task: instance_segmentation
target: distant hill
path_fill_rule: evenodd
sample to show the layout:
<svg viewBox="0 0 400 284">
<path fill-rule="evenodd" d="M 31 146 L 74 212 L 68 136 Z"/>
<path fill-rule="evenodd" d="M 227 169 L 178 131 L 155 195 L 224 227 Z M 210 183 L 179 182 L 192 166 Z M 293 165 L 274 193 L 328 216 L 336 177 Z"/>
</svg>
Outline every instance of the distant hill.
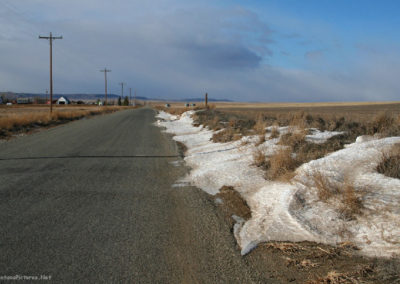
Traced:
<svg viewBox="0 0 400 284">
<path fill-rule="evenodd" d="M 54 99 L 58 99 L 59 97 L 64 96 L 73 101 L 83 100 L 88 101 L 95 100 L 99 100 L 97 99 L 103 100 L 105 95 L 103 94 L 83 94 L 77 93 L 75 94 L 54 94 L 53 97 Z M 45 98 L 50 96 L 42 93 L 24 93 L 4 92 L 0 92 L 0 96 L 4 96 L 10 99 L 23 98 Z M 164 99 L 150 98 L 142 96 L 137 96 L 136 99 L 141 100 L 151 100 L 175 102 L 199 102 L 204 101 L 204 98 L 195 98 L 173 99 Z M 224 99 L 213 98 L 209 98 L 208 101 L 211 102 L 232 102 L 232 100 Z M 119 97 L 119 95 L 113 94 L 108 94 L 107 96 L 109 100 L 117 100 Z"/>
<path fill-rule="evenodd" d="M 106 94 L 81 94 L 77 93 L 79 94 L 53 94 L 53 99 L 57 99 L 62 96 L 66 97 L 71 100 L 75 101 L 82 100 L 95 100 L 100 99 L 100 100 L 104 99 L 105 95 Z M 38 98 L 36 97 L 44 98 L 49 97 L 49 94 L 37 93 L 24 93 L 4 92 L 0 92 L 0 96 L 4 95 L 9 98 Z M 110 100 L 117 100 L 119 97 L 119 95 L 113 94 L 107 94 L 107 98 Z M 139 99 L 137 100 L 148 100 L 148 98 L 139 96 L 135 98 Z"/>
</svg>

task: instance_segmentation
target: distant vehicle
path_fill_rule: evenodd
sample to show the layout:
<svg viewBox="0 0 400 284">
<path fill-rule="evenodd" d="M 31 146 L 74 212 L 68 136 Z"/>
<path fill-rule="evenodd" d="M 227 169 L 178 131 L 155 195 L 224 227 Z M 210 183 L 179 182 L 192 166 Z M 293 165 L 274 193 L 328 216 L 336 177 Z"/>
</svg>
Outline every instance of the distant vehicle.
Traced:
<svg viewBox="0 0 400 284">
<path fill-rule="evenodd" d="M 165 107 L 170 107 L 170 104 L 166 103 L 168 104 L 165 104 Z"/>
<path fill-rule="evenodd" d="M 6 105 L 9 106 L 13 104 L 11 102 L 7 102 Z"/>
<path fill-rule="evenodd" d="M 186 102 L 185 107 L 189 107 L 190 106 L 188 102 L 187 104 Z"/>
<path fill-rule="evenodd" d="M 194 103 L 191 104 L 192 108 L 193 107 L 197 105 Z"/>
</svg>

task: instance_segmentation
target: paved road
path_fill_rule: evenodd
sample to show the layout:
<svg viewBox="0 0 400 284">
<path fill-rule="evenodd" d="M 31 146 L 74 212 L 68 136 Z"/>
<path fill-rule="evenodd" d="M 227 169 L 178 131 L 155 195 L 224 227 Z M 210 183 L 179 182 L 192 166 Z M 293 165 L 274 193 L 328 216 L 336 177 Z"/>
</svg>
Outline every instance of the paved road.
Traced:
<svg viewBox="0 0 400 284">
<path fill-rule="evenodd" d="M 226 225 L 221 221 L 211 200 L 204 192 L 192 187 L 172 187 L 176 180 L 183 176 L 186 170 L 183 166 L 177 167 L 170 163 L 180 160 L 176 144 L 152 124 L 154 120 L 154 110 L 144 109 L 124 111 L 74 122 L 31 135 L 0 143 L 0 275 L 50 275 L 55 282 L 76 283 L 247 283 L 258 281 L 235 247 L 235 242 Z"/>
</svg>

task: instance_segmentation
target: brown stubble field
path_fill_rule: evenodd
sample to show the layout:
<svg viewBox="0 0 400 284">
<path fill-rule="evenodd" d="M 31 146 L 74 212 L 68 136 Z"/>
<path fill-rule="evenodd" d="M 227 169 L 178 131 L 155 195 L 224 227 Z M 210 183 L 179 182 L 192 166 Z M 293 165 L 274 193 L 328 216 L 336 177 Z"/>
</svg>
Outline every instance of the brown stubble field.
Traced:
<svg viewBox="0 0 400 284">
<path fill-rule="evenodd" d="M 85 117 L 102 114 L 109 113 L 128 108 L 130 107 L 109 106 L 81 105 L 57 105 L 53 106 L 53 112 L 50 114 L 48 105 L 11 105 L 13 106 L 0 105 L 0 139 L 6 139 L 24 133 L 28 133 L 46 127 L 54 126 Z"/>
<path fill-rule="evenodd" d="M 312 103 L 239 103 L 225 102 L 209 103 L 210 106 L 218 110 L 231 113 L 244 113 L 256 116 L 261 113 L 285 114 L 290 113 L 303 112 L 310 113 L 314 115 L 320 115 L 333 114 L 337 116 L 357 116 L 365 118 L 382 113 L 386 113 L 396 115 L 400 115 L 400 101 L 394 102 L 334 102 Z M 170 104 L 172 109 L 185 109 L 185 102 L 174 102 Z M 150 104 L 155 107 L 164 107 L 165 102 L 151 102 Z M 200 107 L 204 106 L 204 102 L 197 102 L 196 105 Z"/>
</svg>

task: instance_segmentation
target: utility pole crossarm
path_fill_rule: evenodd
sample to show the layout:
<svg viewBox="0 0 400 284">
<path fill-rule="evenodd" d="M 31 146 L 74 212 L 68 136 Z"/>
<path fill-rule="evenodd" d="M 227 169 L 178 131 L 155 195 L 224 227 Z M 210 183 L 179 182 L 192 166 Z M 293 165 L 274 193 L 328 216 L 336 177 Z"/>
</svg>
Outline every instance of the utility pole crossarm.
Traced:
<svg viewBox="0 0 400 284">
<path fill-rule="evenodd" d="M 63 37 L 61 36 L 57 37 L 51 36 L 47 37 L 43 36 L 39 36 L 39 39 L 53 39 L 51 40 L 59 39 L 63 39 Z"/>
</svg>

